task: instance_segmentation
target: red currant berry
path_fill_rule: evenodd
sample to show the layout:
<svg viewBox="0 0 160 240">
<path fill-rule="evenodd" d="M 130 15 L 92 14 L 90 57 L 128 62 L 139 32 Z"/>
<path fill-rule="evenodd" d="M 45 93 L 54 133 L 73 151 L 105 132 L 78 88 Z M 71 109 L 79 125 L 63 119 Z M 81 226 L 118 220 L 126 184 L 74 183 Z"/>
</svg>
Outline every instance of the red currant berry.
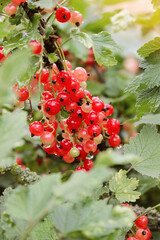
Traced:
<svg viewBox="0 0 160 240">
<path fill-rule="evenodd" d="M 84 144 L 84 150 L 87 154 L 88 153 L 92 155 L 97 149 L 97 145 L 94 141 L 90 140 L 88 141 Z"/>
<path fill-rule="evenodd" d="M 120 139 L 119 135 L 115 135 L 117 134 L 113 135 L 110 135 L 109 139 L 108 140 L 109 145 L 113 147 L 118 147 L 119 146 L 121 142 L 121 137 Z"/>
<path fill-rule="evenodd" d="M 29 93 L 27 88 L 25 87 L 21 88 L 23 89 L 18 89 L 17 92 L 16 92 L 19 99 L 17 99 L 21 102 L 26 101 L 29 97 Z"/>
<path fill-rule="evenodd" d="M 103 101 L 99 100 L 95 101 L 92 102 L 92 107 L 93 111 L 97 112 L 101 112 L 104 107 L 104 105 Z"/>
<path fill-rule="evenodd" d="M 84 90 L 82 88 L 78 88 L 80 89 L 74 93 L 71 94 L 71 99 L 76 102 L 78 103 L 82 103 L 85 96 Z"/>
<path fill-rule="evenodd" d="M 98 120 L 98 117 L 96 112 L 93 111 L 89 113 L 86 118 L 85 121 L 86 124 L 89 125 L 93 124 L 97 124 Z"/>
<path fill-rule="evenodd" d="M 131 237 L 127 238 L 127 240 L 138 240 L 138 239 L 134 237 Z"/>
<path fill-rule="evenodd" d="M 51 146 L 44 146 L 44 149 L 46 153 L 50 154 L 54 154 L 56 151 L 56 138 Z"/>
<path fill-rule="evenodd" d="M 41 73 L 41 83 L 47 83 L 49 78 L 49 70 L 47 69 L 43 69 Z M 36 77 L 37 81 L 39 81 L 40 73 L 40 69 L 38 72 L 37 70 Z"/>
<path fill-rule="evenodd" d="M 90 137 L 88 133 L 88 129 L 84 128 L 81 128 L 78 133 L 78 138 L 80 142 L 86 141 L 90 139 Z"/>
<path fill-rule="evenodd" d="M 61 105 L 65 105 L 69 102 L 70 98 L 69 94 L 65 92 L 59 92 L 57 96 L 57 100 Z"/>
<path fill-rule="evenodd" d="M 76 119 L 72 117 L 70 117 L 67 119 L 67 123 L 68 127 L 72 132 L 73 133 L 75 133 L 77 131 L 81 124 L 81 120 L 80 119 Z"/>
<path fill-rule="evenodd" d="M 64 71 L 62 71 L 58 73 L 57 76 L 57 83 L 63 86 L 66 86 L 71 85 L 71 77 L 69 73 L 70 72 Z"/>
<path fill-rule="evenodd" d="M 12 4 L 13 3 L 17 5 L 21 5 L 19 4 L 24 3 L 27 1 L 25 0 L 12 0 Z"/>
<path fill-rule="evenodd" d="M 36 136 L 38 136 L 42 135 L 43 131 L 44 133 L 44 128 L 42 123 L 37 121 L 34 122 L 33 122 L 29 125 L 29 129 L 31 133 L 32 134 Z"/>
<path fill-rule="evenodd" d="M 16 161 L 18 165 L 22 165 L 22 160 L 20 158 L 16 158 Z"/>
<path fill-rule="evenodd" d="M 107 129 L 108 134 L 111 135 L 118 134 L 120 130 L 120 124 L 118 120 L 113 118 L 112 118 L 108 120 L 107 123 L 106 127 Z"/>
<path fill-rule="evenodd" d="M 75 26 L 79 27 L 83 21 L 83 17 L 80 12 L 76 11 L 75 11 L 71 13 L 70 23 Z"/>
<path fill-rule="evenodd" d="M 70 155 L 70 152 L 67 153 L 67 154 L 63 156 L 64 161 L 68 163 L 71 163 L 76 159 Z"/>
<path fill-rule="evenodd" d="M 58 125 L 56 121 L 53 121 L 52 124 L 51 122 L 49 126 L 47 122 L 46 122 L 43 124 L 44 128 L 45 131 L 52 132 L 53 135 L 55 136 L 56 131 L 58 127 Z"/>
<path fill-rule="evenodd" d="M 139 228 L 147 228 L 148 222 L 148 218 L 146 216 L 142 215 L 142 216 L 138 218 L 135 222 L 136 226 Z"/>
<path fill-rule="evenodd" d="M 42 50 L 42 46 L 40 42 L 35 40 L 29 42 L 29 47 L 33 48 L 32 49 L 32 53 L 35 54 L 40 54 Z"/>
<path fill-rule="evenodd" d="M 6 57 L 3 53 L 3 51 L 4 47 L 2 45 L 0 48 L 0 62 L 3 62 L 6 58 Z"/>
<path fill-rule="evenodd" d="M 92 160 L 88 159 L 87 159 L 83 162 L 84 166 L 84 167 L 86 171 L 90 171 L 93 167 L 94 164 Z"/>
<path fill-rule="evenodd" d="M 46 131 L 44 132 L 43 132 L 40 138 L 41 142 L 45 145 L 52 145 L 54 141 L 54 139 L 55 139 L 53 134 L 50 132 Z"/>
<path fill-rule="evenodd" d="M 71 14 L 68 8 L 64 7 L 59 7 L 56 11 L 55 15 L 58 22 L 64 23 L 70 20 L 71 16 Z"/>
<path fill-rule="evenodd" d="M 152 236 L 151 231 L 147 228 L 145 229 L 141 229 L 137 230 L 136 235 L 135 237 L 140 240 L 150 240 L 151 236 Z"/>
<path fill-rule="evenodd" d="M 77 67 L 74 71 L 74 77 L 80 82 L 86 81 L 88 79 L 88 75 L 85 69 L 81 67 Z"/>
<path fill-rule="evenodd" d="M 109 104 L 105 104 L 104 108 L 105 116 L 107 117 L 112 115 L 114 111 L 114 110 L 113 106 Z"/>
<path fill-rule="evenodd" d="M 67 91 L 68 91 L 72 94 L 73 94 L 79 90 L 80 89 L 80 85 L 79 81 L 72 77 L 71 80 L 71 84 L 70 85 L 66 85 L 66 87 Z"/>
<path fill-rule="evenodd" d="M 10 16 L 15 15 L 17 12 L 17 5 L 13 4 L 15 3 L 11 3 L 7 5 L 4 10 L 5 10 L 5 13 Z"/>
<path fill-rule="evenodd" d="M 49 91 L 44 91 L 42 94 L 42 99 L 45 100 L 53 99 L 54 98 L 53 93 L 52 93 Z"/>
<path fill-rule="evenodd" d="M 68 106 L 67 104 L 66 107 L 66 108 L 69 113 L 73 113 L 77 111 L 78 107 L 77 103 L 73 102 L 69 102 Z"/>
<path fill-rule="evenodd" d="M 78 160 L 84 160 L 87 156 L 87 154 L 84 150 L 84 148 L 82 144 L 76 144 L 76 148 L 80 151 L 80 155 L 78 156 Z"/>
<path fill-rule="evenodd" d="M 92 124 L 94 125 L 89 126 L 88 128 L 88 132 L 91 137 L 96 137 L 100 135 L 101 133 L 101 127 L 98 125 Z"/>
<path fill-rule="evenodd" d="M 84 167 L 77 167 L 75 170 L 75 172 L 82 171 L 86 171 Z"/>
<path fill-rule="evenodd" d="M 71 151 L 69 150 L 73 147 L 73 143 L 68 139 L 63 139 L 60 143 L 61 146 L 63 150 L 69 152 L 67 151 Z"/>
<path fill-rule="evenodd" d="M 62 146 L 57 144 L 56 147 L 56 153 L 58 157 L 62 157 L 67 154 L 67 151 L 64 151 L 62 148 Z"/>
<path fill-rule="evenodd" d="M 61 107 L 58 101 L 54 99 L 52 100 L 45 101 L 47 102 L 44 104 L 44 108 L 45 112 L 46 112 L 50 115 L 55 115 L 59 113 L 61 108 Z"/>
</svg>

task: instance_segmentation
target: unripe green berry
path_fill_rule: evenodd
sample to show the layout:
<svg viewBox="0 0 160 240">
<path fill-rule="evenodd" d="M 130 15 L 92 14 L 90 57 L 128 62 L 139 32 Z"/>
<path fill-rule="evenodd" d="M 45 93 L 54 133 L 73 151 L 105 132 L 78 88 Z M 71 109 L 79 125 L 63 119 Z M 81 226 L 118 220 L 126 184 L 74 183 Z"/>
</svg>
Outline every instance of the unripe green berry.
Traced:
<svg viewBox="0 0 160 240">
<path fill-rule="evenodd" d="M 80 154 L 80 150 L 78 148 L 74 147 L 70 150 L 70 153 L 71 157 L 75 158 L 79 156 Z"/>
</svg>

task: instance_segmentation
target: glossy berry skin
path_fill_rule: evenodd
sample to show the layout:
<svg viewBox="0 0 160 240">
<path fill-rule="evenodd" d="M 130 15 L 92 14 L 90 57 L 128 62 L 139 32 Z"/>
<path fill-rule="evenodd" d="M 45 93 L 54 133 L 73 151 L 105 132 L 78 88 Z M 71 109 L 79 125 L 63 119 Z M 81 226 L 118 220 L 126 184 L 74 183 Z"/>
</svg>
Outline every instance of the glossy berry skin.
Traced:
<svg viewBox="0 0 160 240">
<path fill-rule="evenodd" d="M 81 103 L 81 101 L 82 103 L 85 96 L 84 90 L 81 88 L 79 90 L 74 93 L 70 94 L 72 95 L 70 96 L 73 101 Z"/>
<path fill-rule="evenodd" d="M 32 134 L 36 136 L 41 136 L 44 131 L 44 128 L 42 123 L 37 121 L 34 122 L 33 122 L 29 125 L 29 129 L 31 133 Z"/>
<path fill-rule="evenodd" d="M 97 149 L 97 145 L 94 141 L 91 140 L 87 141 L 84 145 L 84 149 L 86 153 L 93 154 Z"/>
<path fill-rule="evenodd" d="M 85 140 L 89 140 L 90 138 L 90 137 L 88 133 L 88 129 L 84 128 L 81 128 L 78 133 L 78 138 L 80 142 L 83 142 Z"/>
<path fill-rule="evenodd" d="M 113 147 L 118 147 L 119 146 L 121 142 L 121 137 L 120 139 L 119 135 L 115 135 L 117 134 L 113 135 L 110 135 L 109 139 L 108 140 L 109 145 Z"/>
<path fill-rule="evenodd" d="M 12 0 L 12 4 L 13 3 L 17 5 L 21 5 L 19 4 L 24 3 L 27 1 L 25 0 Z"/>
<path fill-rule="evenodd" d="M 72 149 L 71 147 L 70 153 L 71 157 L 75 158 L 79 156 L 80 154 L 80 150 L 78 148 L 74 147 Z"/>
<path fill-rule="evenodd" d="M 67 154 L 63 156 L 64 161 L 68 163 L 71 163 L 76 159 L 74 158 L 70 155 L 70 152 L 67 153 Z"/>
<path fill-rule="evenodd" d="M 80 86 L 80 85 L 79 81 L 72 77 L 71 76 L 71 81 L 70 85 L 66 85 L 66 87 L 67 91 L 68 91 L 72 94 L 73 94 L 79 90 Z"/>
<path fill-rule="evenodd" d="M 43 124 L 44 128 L 45 131 L 52 132 L 52 133 L 54 136 L 58 127 L 58 125 L 56 121 L 52 121 L 54 122 L 50 123 L 50 125 L 46 124 L 48 123 L 46 122 Z"/>
<path fill-rule="evenodd" d="M 44 84 L 48 82 L 49 78 L 49 70 L 47 69 L 43 69 L 41 73 L 41 83 L 45 83 Z M 36 76 L 37 81 L 39 81 L 40 73 L 40 71 L 37 71 Z"/>
<path fill-rule="evenodd" d="M 88 79 L 88 75 L 85 69 L 81 67 L 77 67 L 74 71 L 74 77 L 80 82 L 86 81 Z"/>
<path fill-rule="evenodd" d="M 67 120 L 67 124 L 69 129 L 74 133 L 74 131 L 77 131 L 81 124 L 81 123 L 80 119 L 76 119 L 72 117 L 69 117 Z"/>
<path fill-rule="evenodd" d="M 61 108 L 60 104 L 57 100 L 53 99 L 54 100 L 50 100 L 46 101 L 45 105 L 44 103 L 44 108 L 45 112 L 46 112 L 50 115 L 55 115 L 59 113 Z"/>
<path fill-rule="evenodd" d="M 90 171 L 92 168 L 94 164 L 92 160 L 88 159 L 87 159 L 83 162 L 84 166 L 84 167 L 86 171 Z"/>
<path fill-rule="evenodd" d="M 69 140 L 67 139 L 63 139 L 60 143 L 61 146 L 63 150 L 69 152 L 67 151 L 71 151 L 69 150 L 73 147 L 73 143 Z"/>
<path fill-rule="evenodd" d="M 35 54 L 39 55 L 40 54 L 42 50 L 42 46 L 40 42 L 35 40 L 29 42 L 29 47 L 33 48 L 32 49 L 32 53 Z"/>
<path fill-rule="evenodd" d="M 41 142 L 45 145 L 52 145 L 54 141 L 54 139 L 55 139 L 53 134 L 50 132 L 46 131 L 44 132 L 43 132 L 40 138 Z"/>
<path fill-rule="evenodd" d="M 44 146 L 44 149 L 46 153 L 50 154 L 54 154 L 56 151 L 56 139 L 51 146 Z"/>
<path fill-rule="evenodd" d="M 108 134 L 111 135 L 118 134 L 120 130 L 120 124 L 118 120 L 113 118 L 112 118 L 108 120 L 106 126 Z"/>
<path fill-rule="evenodd" d="M 135 222 L 136 226 L 139 228 L 147 228 L 148 222 L 148 218 L 146 216 L 142 215 L 142 216 L 138 218 Z"/>
<path fill-rule="evenodd" d="M 62 71 L 58 73 L 57 76 L 57 83 L 63 86 L 67 86 L 71 84 L 71 78 L 70 74 L 66 71 Z"/>
<path fill-rule="evenodd" d="M 101 133 L 101 127 L 100 126 L 96 124 L 97 125 L 92 125 L 88 127 L 88 132 L 91 137 L 96 137 L 100 135 Z"/>
<path fill-rule="evenodd" d="M 86 171 L 84 167 L 77 167 L 75 170 L 75 172 L 82 171 Z"/>
<path fill-rule="evenodd" d="M 59 7 L 56 11 L 55 16 L 58 22 L 64 23 L 70 20 L 71 16 L 71 14 L 68 8 L 64 7 Z"/>
<path fill-rule="evenodd" d="M 80 151 L 80 155 L 78 156 L 78 160 L 84 160 L 87 156 L 87 154 L 84 150 L 84 149 L 83 145 L 78 143 L 77 145 L 76 143 L 76 148 Z"/>
<path fill-rule="evenodd" d="M 21 102 L 26 101 L 29 97 L 29 93 L 27 88 L 25 87 L 21 88 L 23 89 L 19 89 L 16 91 L 17 97 L 18 95 L 18 100 Z"/>
<path fill-rule="evenodd" d="M 3 62 L 6 58 L 6 57 L 3 53 L 3 51 L 4 47 L 2 45 L 0 48 L 0 62 Z"/>
<path fill-rule="evenodd" d="M 73 102 L 69 102 L 67 106 L 66 104 L 66 109 L 69 113 L 73 113 L 77 111 L 78 107 L 77 103 Z"/>
<path fill-rule="evenodd" d="M 105 116 L 107 117 L 112 115 L 114 111 L 114 110 L 113 106 L 109 104 L 105 104 L 104 107 Z"/>
<path fill-rule="evenodd" d="M 74 26 L 75 26 L 79 27 L 83 21 L 83 17 L 81 13 L 77 11 L 73 11 L 71 14 L 70 23 Z"/>
<path fill-rule="evenodd" d="M 53 99 L 54 96 L 52 95 L 54 94 L 49 91 L 44 91 L 42 94 L 42 99 L 45 100 Z"/>
<path fill-rule="evenodd" d="M 92 108 L 92 105 L 87 103 L 84 103 L 81 107 L 84 112 L 87 113 L 91 112 Z"/>
<path fill-rule="evenodd" d="M 150 240 L 152 236 L 151 231 L 147 228 L 143 229 L 138 229 L 135 236 L 138 240 Z"/>
<path fill-rule="evenodd" d="M 97 124 L 98 121 L 98 117 L 96 112 L 92 111 L 93 112 L 90 112 L 87 116 L 85 120 L 85 123 L 88 125 Z"/>
<path fill-rule="evenodd" d="M 95 101 L 93 101 L 92 106 L 93 111 L 97 112 L 101 112 L 104 107 L 104 105 L 103 101 L 99 100 Z"/>
<path fill-rule="evenodd" d="M 5 10 L 5 13 L 10 16 L 15 15 L 17 12 L 17 6 L 13 3 L 11 3 L 7 5 L 4 10 Z"/>
<path fill-rule="evenodd" d="M 70 98 L 69 94 L 65 92 L 59 92 L 57 96 L 57 100 L 61 105 L 65 105 L 69 102 Z"/>
</svg>

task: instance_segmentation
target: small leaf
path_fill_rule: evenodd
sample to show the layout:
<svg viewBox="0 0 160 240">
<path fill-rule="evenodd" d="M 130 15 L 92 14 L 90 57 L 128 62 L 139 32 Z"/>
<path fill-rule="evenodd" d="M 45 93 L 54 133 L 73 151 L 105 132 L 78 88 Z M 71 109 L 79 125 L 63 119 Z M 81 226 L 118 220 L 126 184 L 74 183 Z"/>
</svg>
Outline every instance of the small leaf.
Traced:
<svg viewBox="0 0 160 240">
<path fill-rule="evenodd" d="M 114 177 L 110 180 L 109 185 L 110 190 L 115 193 L 117 199 L 121 202 L 134 202 L 139 198 L 140 194 L 140 193 L 134 190 L 137 188 L 138 184 L 139 181 L 134 178 L 127 178 L 126 173 L 128 172 L 124 170 L 120 170 L 120 171 L 116 173 Z"/>
<path fill-rule="evenodd" d="M 48 56 L 49 60 L 51 63 L 55 63 L 59 58 L 58 57 L 55 53 L 50 53 Z"/>
<path fill-rule="evenodd" d="M 139 155 L 142 159 L 139 161 L 134 161 L 131 163 L 135 169 L 137 171 L 144 175 L 150 176 L 154 178 L 159 178 L 160 174 L 160 160 L 159 162 L 160 156 L 160 147 L 159 149 L 160 141 L 160 134 L 157 133 L 157 129 L 156 126 L 152 125 L 153 126 L 149 125 L 148 126 L 144 126 L 140 133 L 135 136 L 137 137 L 133 138 L 130 138 L 130 143 L 124 145 L 124 149 L 125 153 L 131 153 Z"/>
<path fill-rule="evenodd" d="M 80 42 L 87 48 L 91 48 L 93 44 L 92 40 L 88 34 L 83 32 L 78 32 L 80 33 L 76 33 L 72 35 L 72 37 L 75 41 L 79 41 Z"/>
<path fill-rule="evenodd" d="M 114 53 L 119 49 L 117 45 L 111 37 L 111 35 L 105 31 L 102 32 L 98 34 L 94 34 L 91 36 L 93 43 L 93 49 L 95 57 L 95 59 L 100 66 L 105 65 L 103 66 L 107 66 L 106 67 L 115 65 L 117 62 L 117 61 L 114 56 Z"/>
</svg>

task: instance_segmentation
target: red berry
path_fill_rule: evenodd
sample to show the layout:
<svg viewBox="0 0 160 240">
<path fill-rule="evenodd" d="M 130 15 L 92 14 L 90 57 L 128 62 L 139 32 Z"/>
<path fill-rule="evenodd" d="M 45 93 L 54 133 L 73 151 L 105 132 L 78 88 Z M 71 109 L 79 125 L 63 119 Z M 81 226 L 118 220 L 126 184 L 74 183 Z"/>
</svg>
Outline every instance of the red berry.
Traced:
<svg viewBox="0 0 160 240">
<path fill-rule="evenodd" d="M 150 240 L 150 239 L 152 236 L 151 231 L 147 228 L 143 229 L 138 229 L 136 233 L 136 236 L 135 237 L 140 240 Z"/>
<path fill-rule="evenodd" d="M 70 23 L 75 26 L 79 27 L 83 21 L 83 17 L 80 12 L 76 11 L 75 11 L 71 13 Z"/>
<path fill-rule="evenodd" d="M 94 141 L 91 140 L 87 141 L 84 145 L 84 149 L 86 153 L 93 154 L 97 149 L 97 145 Z"/>
<path fill-rule="evenodd" d="M 72 117 L 70 117 L 67 119 L 67 123 L 68 127 L 73 133 L 77 131 L 81 124 L 81 120 L 80 119 L 76 119 Z"/>
<path fill-rule="evenodd" d="M 22 160 L 20 158 L 16 158 L 16 161 L 18 165 L 22 165 Z"/>
<path fill-rule="evenodd" d="M 71 163 L 76 159 L 74 158 L 70 155 L 70 152 L 67 153 L 67 154 L 63 156 L 64 161 L 68 163 Z"/>
<path fill-rule="evenodd" d="M 112 115 L 114 111 L 114 110 L 113 106 L 109 104 L 105 104 L 104 107 L 105 116 L 107 117 Z"/>
<path fill-rule="evenodd" d="M 90 171 L 92 168 L 94 164 L 92 160 L 88 159 L 87 159 L 83 162 L 84 166 L 84 167 L 86 171 Z"/>
<path fill-rule="evenodd" d="M 72 94 L 73 94 L 77 91 L 79 90 L 80 86 L 80 85 L 79 81 L 72 77 L 71 80 L 71 84 L 70 85 L 66 85 L 66 87 L 67 91 L 68 91 Z"/>
<path fill-rule="evenodd" d="M 71 151 L 69 150 L 73 147 L 73 143 L 68 139 L 63 139 L 60 143 L 61 146 L 63 150 L 69 152 L 67 151 Z"/>
<path fill-rule="evenodd" d="M 41 142 L 45 145 L 52 145 L 54 141 L 54 139 L 55 139 L 53 134 L 50 132 L 46 131 L 44 132 L 43 132 L 40 138 Z"/>
<path fill-rule="evenodd" d="M 32 53 L 35 54 L 40 54 L 42 50 L 42 46 L 40 42 L 35 40 L 29 42 L 29 47 L 33 48 L 32 49 Z"/>
<path fill-rule="evenodd" d="M 89 125 L 93 124 L 97 124 L 98 120 L 98 117 L 96 112 L 93 111 L 89 113 L 86 118 L 85 121 L 86 124 Z"/>
<path fill-rule="evenodd" d="M 138 239 L 134 237 L 131 237 L 127 238 L 127 240 L 138 240 Z"/>
<path fill-rule="evenodd" d="M 75 172 L 82 171 L 86 171 L 84 167 L 77 167 L 75 170 Z"/>
<path fill-rule="evenodd" d="M 34 122 L 33 122 L 29 125 L 29 129 L 31 133 L 32 134 L 36 136 L 38 136 L 42 135 L 43 131 L 44 133 L 44 128 L 42 123 L 37 121 Z"/>
<path fill-rule="evenodd" d="M 110 135 L 109 139 L 108 140 L 110 146 L 114 147 L 118 147 L 119 146 L 121 142 L 121 137 L 120 139 L 119 135 L 115 135 L 117 134 L 113 135 Z"/>
<path fill-rule="evenodd" d="M 56 151 L 56 138 L 51 146 L 44 146 L 45 153 L 46 152 L 49 154 L 54 154 Z"/>
<path fill-rule="evenodd" d="M 88 127 L 88 132 L 91 137 L 96 137 L 101 134 L 101 127 L 100 126 L 96 124 L 95 126 L 94 124 Z"/>
<path fill-rule="evenodd" d="M 74 93 L 71 94 L 71 98 L 73 101 L 82 103 L 85 96 L 85 93 L 83 89 L 82 88 L 78 88 L 80 89 Z"/>
<path fill-rule="evenodd" d="M 63 150 L 61 145 L 58 145 L 57 143 L 56 148 L 56 152 L 57 156 L 62 157 L 67 154 L 67 151 Z"/>
<path fill-rule="evenodd" d="M 78 160 L 84 160 L 87 156 L 87 154 L 84 150 L 84 148 L 82 144 L 76 144 L 76 148 L 80 151 L 80 155 L 78 156 Z"/>
<path fill-rule="evenodd" d="M 19 4 L 24 3 L 27 1 L 25 0 L 12 0 L 12 4 L 13 3 L 17 5 L 21 5 Z"/>
<path fill-rule="evenodd" d="M 0 62 L 3 62 L 6 58 L 6 57 L 3 53 L 3 51 L 4 47 L 2 45 L 0 48 Z"/>
<path fill-rule="evenodd" d="M 44 126 L 44 129 L 46 131 L 52 132 L 53 135 L 55 135 L 55 133 L 58 127 L 58 125 L 56 121 L 53 121 L 52 123 L 50 123 L 50 127 L 46 121 L 43 125 Z M 51 127 L 51 126 L 53 126 Z M 52 127 L 54 127 L 52 128 Z M 53 129 L 54 128 L 54 129 Z"/>
<path fill-rule="evenodd" d="M 49 78 L 49 70 L 47 69 L 43 69 L 41 73 L 41 83 L 47 83 Z M 37 81 L 39 81 L 40 73 L 40 69 L 38 72 L 37 70 L 36 77 Z"/>
<path fill-rule="evenodd" d="M 108 120 L 106 124 L 108 124 L 106 126 L 108 134 L 111 135 L 118 134 L 120 130 L 120 124 L 118 120 L 113 118 L 112 118 Z"/>
<path fill-rule="evenodd" d="M 54 98 L 53 93 L 52 93 L 49 91 L 44 91 L 42 94 L 42 99 L 45 100 L 53 99 Z"/>
<path fill-rule="evenodd" d="M 81 67 L 77 67 L 74 71 L 74 77 L 80 82 L 86 81 L 88 79 L 88 75 L 85 69 Z"/>
<path fill-rule="evenodd" d="M 57 76 L 57 83 L 63 86 L 67 86 L 71 84 L 71 78 L 70 74 L 66 71 L 62 71 L 58 73 Z"/>
<path fill-rule="evenodd" d="M 17 95 L 19 99 L 17 99 L 21 102 L 26 101 L 29 97 L 29 93 L 27 88 L 25 87 L 21 88 L 23 89 L 18 89 L 16 92 Z"/>
<path fill-rule="evenodd" d="M 45 101 L 47 102 L 44 104 L 44 110 L 50 115 L 54 115 L 58 114 L 61 108 L 61 107 L 58 101 L 54 99 L 52 100 Z"/>
<path fill-rule="evenodd" d="M 70 98 L 69 94 L 65 92 L 59 92 L 57 96 L 57 100 L 61 105 L 65 105 L 69 102 Z"/>
<path fill-rule="evenodd" d="M 70 20 L 71 16 L 71 14 L 68 8 L 64 7 L 59 7 L 56 11 L 55 15 L 57 20 L 58 21 L 62 23 L 64 23 Z"/>
<path fill-rule="evenodd" d="M 5 10 L 5 13 L 10 16 L 15 15 L 17 12 L 17 6 L 13 3 L 11 3 L 7 5 L 4 10 Z"/>
<path fill-rule="evenodd" d="M 99 100 L 95 101 L 92 102 L 92 107 L 93 111 L 97 112 L 101 112 L 104 107 L 104 105 L 103 101 Z"/>
<path fill-rule="evenodd" d="M 88 129 L 84 128 L 81 128 L 78 133 L 78 138 L 80 142 L 83 142 L 85 140 L 89 140 L 90 138 L 90 137 L 88 133 Z"/>
<path fill-rule="evenodd" d="M 139 228 L 147 228 L 148 222 L 148 218 L 146 216 L 142 215 L 142 216 L 138 218 L 135 222 L 136 226 Z"/>
<path fill-rule="evenodd" d="M 69 102 L 67 106 L 66 104 L 66 108 L 69 113 L 73 113 L 77 111 L 76 110 L 78 109 L 78 107 L 77 103 L 73 102 Z"/>
</svg>

